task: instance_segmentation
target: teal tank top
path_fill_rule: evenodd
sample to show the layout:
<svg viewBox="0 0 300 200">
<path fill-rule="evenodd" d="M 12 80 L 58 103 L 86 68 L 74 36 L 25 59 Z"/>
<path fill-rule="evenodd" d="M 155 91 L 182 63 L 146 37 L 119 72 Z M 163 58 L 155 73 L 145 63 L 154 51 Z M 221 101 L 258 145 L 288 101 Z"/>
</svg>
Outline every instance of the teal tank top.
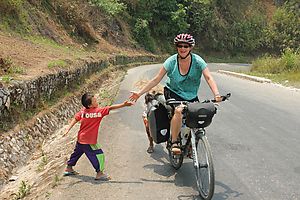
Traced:
<svg viewBox="0 0 300 200">
<path fill-rule="evenodd" d="M 163 65 L 165 69 L 167 72 L 167 78 L 165 84 L 167 88 L 181 97 L 186 100 L 190 100 L 196 98 L 200 84 L 202 73 L 203 70 L 207 67 L 207 63 L 198 55 L 192 53 L 191 65 L 189 70 L 187 74 L 183 75 L 181 74 L 179 70 L 178 59 L 178 54 L 173 55 L 168 58 L 164 63 Z"/>
</svg>

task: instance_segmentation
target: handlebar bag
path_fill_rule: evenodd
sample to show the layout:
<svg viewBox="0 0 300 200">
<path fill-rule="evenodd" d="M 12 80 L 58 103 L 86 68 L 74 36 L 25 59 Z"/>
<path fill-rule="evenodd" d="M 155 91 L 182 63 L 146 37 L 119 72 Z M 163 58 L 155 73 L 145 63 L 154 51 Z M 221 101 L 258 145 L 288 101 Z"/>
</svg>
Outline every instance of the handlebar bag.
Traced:
<svg viewBox="0 0 300 200">
<path fill-rule="evenodd" d="M 213 103 L 209 103 L 193 102 L 195 103 L 190 103 L 187 105 L 186 120 L 186 125 L 191 128 L 203 128 L 208 126 L 211 124 L 212 120 L 213 117 L 216 112 L 216 109 Z"/>
<path fill-rule="evenodd" d="M 150 133 L 152 137 L 154 142 L 157 144 L 164 142 L 165 142 L 169 139 L 170 135 L 170 124 L 169 113 L 167 109 L 163 104 L 156 100 L 151 101 L 151 106 L 149 106 L 148 118 L 149 126 Z"/>
</svg>

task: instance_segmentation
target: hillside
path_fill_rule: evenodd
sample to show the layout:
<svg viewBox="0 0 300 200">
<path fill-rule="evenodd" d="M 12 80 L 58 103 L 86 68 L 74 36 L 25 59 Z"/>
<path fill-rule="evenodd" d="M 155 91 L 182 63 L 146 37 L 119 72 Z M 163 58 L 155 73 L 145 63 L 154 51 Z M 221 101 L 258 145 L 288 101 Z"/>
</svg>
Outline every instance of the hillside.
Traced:
<svg viewBox="0 0 300 200">
<path fill-rule="evenodd" d="M 109 17 L 103 12 L 97 8 L 81 1 L 59 1 L 24 1 L 22 5 L 15 5 L 14 9 L 8 11 L 1 17 L 4 23 L 0 27 L 0 75 L 5 75 L 15 79 L 27 79 L 39 75 L 50 72 L 60 67 L 71 67 L 79 63 L 89 60 L 95 60 L 109 57 L 114 54 L 125 54 L 129 55 L 142 54 L 147 54 L 141 49 L 136 49 L 133 41 L 129 33 L 128 25 L 120 19 Z M 0 11 L 8 10 L 4 3 L 0 3 Z M 14 15 L 18 16 L 17 20 L 11 21 Z M 28 12 L 24 12 L 25 8 Z"/>
</svg>

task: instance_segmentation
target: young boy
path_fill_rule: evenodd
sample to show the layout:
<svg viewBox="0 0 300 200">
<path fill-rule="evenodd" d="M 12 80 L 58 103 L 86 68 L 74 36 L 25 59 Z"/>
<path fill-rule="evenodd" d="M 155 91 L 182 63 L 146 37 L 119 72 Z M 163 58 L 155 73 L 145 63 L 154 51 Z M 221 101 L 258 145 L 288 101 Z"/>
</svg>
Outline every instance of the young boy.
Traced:
<svg viewBox="0 0 300 200">
<path fill-rule="evenodd" d="M 99 107 L 96 99 L 93 94 L 89 93 L 85 93 L 81 99 L 82 104 L 84 107 L 78 112 L 70 123 L 65 133 L 66 135 L 72 127 L 79 121 L 81 122 L 80 129 L 78 133 L 76 146 L 73 153 L 71 155 L 64 173 L 64 175 L 73 175 L 78 174 L 73 168 L 84 152 L 87 157 L 97 172 L 95 180 L 101 180 L 106 181 L 110 179 L 110 177 L 103 173 L 104 167 L 104 155 L 102 150 L 97 142 L 98 135 L 98 131 L 101 121 L 104 116 L 108 115 L 110 110 L 111 110 L 133 105 L 133 102 L 126 101 L 121 104 L 117 104 L 109 106 L 103 107 Z"/>
</svg>

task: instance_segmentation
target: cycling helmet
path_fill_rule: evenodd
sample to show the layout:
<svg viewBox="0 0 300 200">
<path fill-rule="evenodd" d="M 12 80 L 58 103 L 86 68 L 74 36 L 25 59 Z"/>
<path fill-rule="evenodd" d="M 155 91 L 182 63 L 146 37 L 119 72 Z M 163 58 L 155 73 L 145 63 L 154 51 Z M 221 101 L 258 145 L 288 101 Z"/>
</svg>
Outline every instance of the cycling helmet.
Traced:
<svg viewBox="0 0 300 200">
<path fill-rule="evenodd" d="M 174 38 L 174 44 L 176 45 L 178 43 L 186 43 L 192 46 L 196 45 L 195 44 L 195 40 L 192 35 L 183 33 L 182 33 L 178 35 Z"/>
</svg>

